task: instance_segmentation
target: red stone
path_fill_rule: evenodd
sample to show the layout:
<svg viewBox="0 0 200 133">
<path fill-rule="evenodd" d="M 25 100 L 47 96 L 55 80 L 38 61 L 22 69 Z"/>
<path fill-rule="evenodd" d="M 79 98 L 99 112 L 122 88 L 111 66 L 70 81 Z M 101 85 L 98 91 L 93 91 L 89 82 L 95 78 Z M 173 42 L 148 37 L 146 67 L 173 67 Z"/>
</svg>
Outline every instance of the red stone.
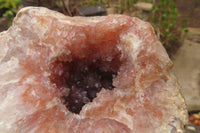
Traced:
<svg viewBox="0 0 200 133">
<path fill-rule="evenodd" d="M 187 120 L 187 113 L 184 101 L 179 92 L 179 87 L 175 77 L 171 72 L 172 64 L 164 48 L 157 38 L 150 24 L 137 18 L 120 15 L 112 15 L 101 17 L 68 17 L 56 12 L 40 7 L 29 7 L 21 10 L 15 19 L 12 27 L 7 31 L 0 33 L 0 65 L 1 69 L 0 74 L 0 131 L 14 133 L 43 132 L 56 133 L 104 133 L 158 133 L 181 132 L 184 124 Z M 97 92 L 97 97 L 90 102 L 87 101 L 89 91 L 82 90 L 71 94 L 70 87 L 76 90 L 79 83 L 67 87 L 71 82 L 72 73 L 76 78 L 87 79 L 85 82 L 81 81 L 81 85 L 86 83 L 94 85 L 94 83 L 105 82 L 96 77 L 98 72 L 103 73 L 103 78 L 108 73 L 115 73 L 112 84 L 115 88 L 109 89 L 105 87 L 109 82 L 98 84 L 103 86 L 101 90 Z M 71 99 L 79 97 L 81 102 L 86 99 L 86 103 L 78 114 L 72 113 L 64 103 L 71 104 L 70 101 L 62 98 L 66 96 L 71 95 Z M 82 77 L 76 74 L 83 71 Z M 81 70 L 88 68 L 93 70 Z"/>
</svg>

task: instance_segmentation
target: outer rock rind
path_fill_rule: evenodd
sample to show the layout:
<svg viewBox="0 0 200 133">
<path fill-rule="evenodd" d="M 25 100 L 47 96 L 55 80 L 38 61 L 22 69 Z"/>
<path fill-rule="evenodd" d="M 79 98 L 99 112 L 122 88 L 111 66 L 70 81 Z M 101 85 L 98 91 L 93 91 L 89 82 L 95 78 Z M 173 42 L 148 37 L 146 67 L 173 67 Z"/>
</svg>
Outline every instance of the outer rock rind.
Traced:
<svg viewBox="0 0 200 133">
<path fill-rule="evenodd" d="M 107 132 L 124 132 L 128 133 L 135 132 L 152 133 L 169 132 L 182 132 L 182 126 L 187 120 L 187 113 L 183 99 L 180 94 L 176 80 L 170 71 L 172 64 L 165 51 L 156 37 L 150 25 L 138 19 L 120 15 L 115 15 L 91 18 L 77 17 L 71 18 L 45 8 L 29 7 L 21 10 L 18 14 L 14 21 L 14 25 L 7 31 L 0 34 L 0 49 L 0 68 L 2 68 L 0 72 L 0 106 L 0 131 L 12 133 L 15 132 L 65 132 L 69 133 L 76 132 L 98 133 Z M 125 60 L 118 70 L 118 75 L 114 80 L 115 90 L 109 90 L 102 89 L 94 101 L 85 105 L 79 115 L 71 114 L 60 101 L 56 85 L 51 83 L 49 76 L 52 74 L 50 70 L 50 64 L 56 60 L 66 61 L 70 61 L 76 58 L 84 58 L 93 59 L 99 56 L 100 59 L 107 62 L 115 58 L 120 51 L 120 60 Z"/>
</svg>

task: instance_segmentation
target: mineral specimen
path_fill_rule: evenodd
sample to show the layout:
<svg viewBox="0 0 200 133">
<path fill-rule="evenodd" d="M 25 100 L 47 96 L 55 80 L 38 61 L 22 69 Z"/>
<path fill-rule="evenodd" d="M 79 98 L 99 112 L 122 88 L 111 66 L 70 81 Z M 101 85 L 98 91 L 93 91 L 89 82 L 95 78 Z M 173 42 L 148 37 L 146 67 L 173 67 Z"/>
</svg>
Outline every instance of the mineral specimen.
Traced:
<svg viewBox="0 0 200 133">
<path fill-rule="evenodd" d="M 120 15 L 113 15 L 101 17 L 68 17 L 56 12 L 40 7 L 29 7 L 21 10 L 18 14 L 9 30 L 0 33 L 0 117 L 0 131 L 6 133 L 94 133 L 182 133 L 183 124 L 187 122 L 187 113 L 184 101 L 179 92 L 179 87 L 175 78 L 171 71 L 172 64 L 166 52 L 157 38 L 150 24 L 142 21 L 137 18 Z"/>
</svg>

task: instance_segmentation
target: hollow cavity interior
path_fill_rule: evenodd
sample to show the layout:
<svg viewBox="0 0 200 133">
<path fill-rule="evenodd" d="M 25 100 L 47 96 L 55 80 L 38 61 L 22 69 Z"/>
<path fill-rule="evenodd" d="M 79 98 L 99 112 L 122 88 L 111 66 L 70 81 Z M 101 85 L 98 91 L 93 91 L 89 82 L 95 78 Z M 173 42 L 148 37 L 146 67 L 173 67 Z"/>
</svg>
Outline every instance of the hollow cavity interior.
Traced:
<svg viewBox="0 0 200 133">
<path fill-rule="evenodd" d="M 62 102 L 67 108 L 67 109 L 73 113 L 79 114 L 83 106 L 89 102 L 92 102 L 95 97 L 96 97 L 98 92 L 100 92 L 102 88 L 111 90 L 114 88 L 113 84 L 113 80 L 117 75 L 118 70 L 121 63 L 118 57 L 119 53 L 112 55 L 116 57 L 108 61 L 106 58 L 101 58 L 101 55 L 97 58 L 92 57 L 92 55 L 81 59 L 77 58 L 72 59 L 74 60 L 69 61 L 65 61 L 59 60 L 55 61 L 52 65 L 52 75 L 51 79 L 54 84 L 56 84 L 56 85 L 59 90 L 60 95 L 59 95 Z"/>
<path fill-rule="evenodd" d="M 92 101 L 96 96 L 96 94 L 103 88 L 112 90 L 114 87 L 112 84 L 112 79 L 116 77 L 117 73 L 116 72 L 108 71 L 107 72 L 102 70 L 96 66 L 96 63 L 85 63 L 85 61 L 74 61 L 70 63 L 68 63 L 69 71 L 69 76 L 66 82 L 66 88 L 69 88 L 69 93 L 66 97 L 66 95 L 63 95 L 62 98 L 64 103 L 71 112 L 76 113 L 78 114 L 81 110 L 83 106 L 84 105 L 89 102 L 93 102 Z"/>
</svg>

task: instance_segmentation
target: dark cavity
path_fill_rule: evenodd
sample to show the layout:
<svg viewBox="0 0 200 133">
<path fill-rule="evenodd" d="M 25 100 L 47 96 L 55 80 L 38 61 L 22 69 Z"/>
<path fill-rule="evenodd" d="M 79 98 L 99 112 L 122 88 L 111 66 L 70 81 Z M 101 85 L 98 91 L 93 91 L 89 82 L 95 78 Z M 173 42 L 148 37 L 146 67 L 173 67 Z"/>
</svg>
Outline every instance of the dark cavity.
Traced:
<svg viewBox="0 0 200 133">
<path fill-rule="evenodd" d="M 94 63 L 83 61 L 73 61 L 64 65 L 67 66 L 66 72 L 68 76 L 66 80 L 65 81 L 65 87 L 64 87 L 68 93 L 61 96 L 62 98 L 63 103 L 65 104 L 69 111 L 73 112 L 74 113 L 79 114 L 83 106 L 89 102 L 93 102 L 91 101 L 96 97 L 98 92 L 100 92 L 102 88 L 108 89 L 110 90 L 114 88 L 112 84 L 113 80 L 113 78 L 115 78 L 117 74 L 117 72 L 107 71 L 102 70 L 100 65 L 98 64 L 103 64 L 97 61 Z"/>
</svg>

